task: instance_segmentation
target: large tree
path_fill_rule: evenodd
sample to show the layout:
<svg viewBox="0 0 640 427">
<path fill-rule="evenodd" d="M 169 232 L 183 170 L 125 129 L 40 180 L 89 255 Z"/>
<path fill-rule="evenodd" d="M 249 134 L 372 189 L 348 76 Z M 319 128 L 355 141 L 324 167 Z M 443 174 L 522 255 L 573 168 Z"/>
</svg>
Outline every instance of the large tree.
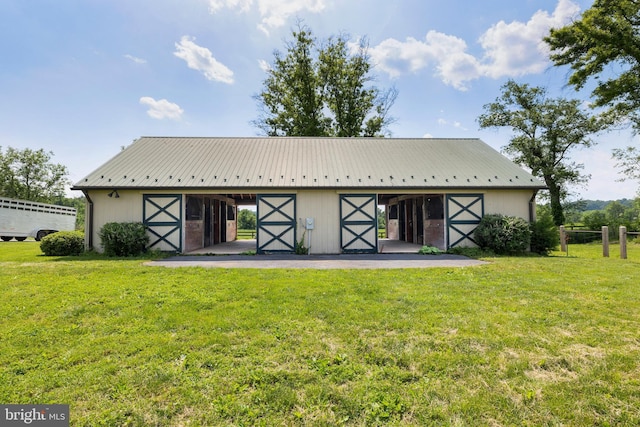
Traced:
<svg viewBox="0 0 640 427">
<path fill-rule="evenodd" d="M 504 149 L 516 163 L 531 169 L 532 174 L 542 179 L 548 187 L 552 215 L 556 225 L 561 225 L 564 221 L 562 202 L 568 192 L 568 185 L 582 183 L 589 178 L 580 172 L 583 166 L 570 161 L 569 154 L 572 149 L 591 146 L 592 142 L 588 137 L 602 128 L 602 121 L 586 113 L 580 108 L 581 102 L 577 100 L 555 99 L 548 99 L 544 88 L 520 84 L 510 80 L 502 88 L 502 95 L 494 102 L 484 106 L 484 112 L 478 119 L 481 128 L 502 127 L 510 127 L 514 134 Z"/>
<path fill-rule="evenodd" d="M 629 179 L 636 179 L 640 184 L 640 150 L 636 147 L 629 146 L 623 149 L 613 149 L 613 158 L 617 161 L 616 165 L 620 170 L 623 176 L 622 181 Z"/>
<path fill-rule="evenodd" d="M 550 35 L 544 39 L 551 48 L 551 58 L 557 66 L 569 65 L 573 71 L 569 77 L 569 83 L 579 89 L 583 88 L 591 79 L 597 79 L 597 83 L 592 93 L 595 107 L 610 107 L 612 112 L 621 118 L 630 118 L 636 127 L 640 128 L 640 0 L 595 0 L 592 6 L 583 13 L 579 19 L 564 27 L 550 30 Z"/>
<path fill-rule="evenodd" d="M 551 49 L 551 58 L 557 66 L 570 65 L 572 72 L 569 77 L 569 83 L 579 89 L 583 88 L 589 81 L 597 81 L 592 93 L 594 107 L 606 107 L 608 114 L 619 122 L 629 120 L 636 132 L 640 131 L 640 0 L 595 0 L 591 7 L 584 12 L 579 19 L 564 27 L 551 30 L 550 35 L 545 38 Z M 614 158 L 618 161 L 622 174 L 628 178 L 640 178 L 640 150 L 636 147 L 614 150 Z"/>
<path fill-rule="evenodd" d="M 297 31 L 293 31 L 293 40 L 286 43 L 286 54 L 275 51 L 273 63 L 267 72 L 262 91 L 255 97 L 261 111 L 260 117 L 252 123 L 268 136 L 383 136 L 392 120 L 388 114 L 397 94 L 394 88 L 384 91 L 371 84 L 373 78 L 371 74 L 372 63 L 369 57 L 367 44 L 363 40 L 354 51 L 345 35 L 330 38 L 323 43 L 319 43 L 307 27 L 299 27 Z"/>
<path fill-rule="evenodd" d="M 43 202 L 53 202 L 64 197 L 65 186 L 70 183 L 67 178 L 68 172 L 65 166 L 50 162 L 53 152 L 47 152 L 42 149 L 34 150 L 27 148 L 21 150 L 9 147 L 4 152 L 0 146 L 0 196 Z"/>
</svg>

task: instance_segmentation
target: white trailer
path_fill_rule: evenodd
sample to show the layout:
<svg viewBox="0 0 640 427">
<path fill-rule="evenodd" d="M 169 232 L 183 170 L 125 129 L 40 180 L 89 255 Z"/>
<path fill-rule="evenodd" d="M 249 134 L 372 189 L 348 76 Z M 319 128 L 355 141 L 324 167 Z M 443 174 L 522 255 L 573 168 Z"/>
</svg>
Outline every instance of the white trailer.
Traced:
<svg viewBox="0 0 640 427">
<path fill-rule="evenodd" d="M 0 238 L 4 241 L 9 241 L 14 238 L 19 241 L 23 241 L 28 237 L 32 237 L 38 241 L 48 234 L 60 231 L 71 231 L 75 229 L 76 215 L 76 208 L 41 203 L 0 197 Z"/>
</svg>

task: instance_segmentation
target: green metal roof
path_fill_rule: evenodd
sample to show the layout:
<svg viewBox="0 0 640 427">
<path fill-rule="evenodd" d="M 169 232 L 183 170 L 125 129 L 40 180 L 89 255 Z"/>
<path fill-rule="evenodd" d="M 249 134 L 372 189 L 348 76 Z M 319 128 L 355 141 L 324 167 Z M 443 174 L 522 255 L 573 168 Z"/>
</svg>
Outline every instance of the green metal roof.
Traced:
<svg viewBox="0 0 640 427">
<path fill-rule="evenodd" d="M 479 139 L 340 138 L 302 137 L 207 138 L 203 137 L 142 137 L 74 185 L 74 189 L 109 188 L 135 188 L 154 189 L 177 188 L 210 189 L 329 188 L 378 189 L 451 188 L 466 189 L 495 188 L 546 188 L 542 182 Z"/>
</svg>

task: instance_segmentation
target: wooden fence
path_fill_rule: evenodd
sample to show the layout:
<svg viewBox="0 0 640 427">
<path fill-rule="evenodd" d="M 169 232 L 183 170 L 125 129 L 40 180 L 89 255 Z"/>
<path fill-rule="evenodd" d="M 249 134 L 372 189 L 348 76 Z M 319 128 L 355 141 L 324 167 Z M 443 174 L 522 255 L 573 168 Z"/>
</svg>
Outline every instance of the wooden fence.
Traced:
<svg viewBox="0 0 640 427">
<path fill-rule="evenodd" d="M 568 251 L 568 244 L 570 240 L 570 233 L 597 233 L 601 235 L 603 250 L 603 257 L 609 257 L 609 227 L 604 225 L 600 231 L 590 230 L 566 230 L 565 226 L 560 226 L 560 235 L 561 251 L 566 252 Z M 627 259 L 627 240 L 629 235 L 640 235 L 638 232 L 628 232 L 626 226 L 619 226 L 620 257 L 622 259 Z"/>
</svg>

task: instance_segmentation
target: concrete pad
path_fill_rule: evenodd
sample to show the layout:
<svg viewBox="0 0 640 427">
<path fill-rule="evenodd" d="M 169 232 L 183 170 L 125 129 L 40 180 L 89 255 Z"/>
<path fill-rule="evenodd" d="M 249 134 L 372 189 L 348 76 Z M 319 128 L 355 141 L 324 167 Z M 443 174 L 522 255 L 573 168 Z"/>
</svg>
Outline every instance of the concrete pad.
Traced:
<svg viewBox="0 0 640 427">
<path fill-rule="evenodd" d="M 382 254 L 362 254 L 322 255 L 274 255 L 235 255 L 213 256 L 178 256 L 166 259 L 148 262 L 144 264 L 150 266 L 173 267 L 238 268 L 300 269 L 387 269 L 410 268 L 457 267 L 469 267 L 487 264 L 487 262 L 456 255 Z"/>
</svg>

